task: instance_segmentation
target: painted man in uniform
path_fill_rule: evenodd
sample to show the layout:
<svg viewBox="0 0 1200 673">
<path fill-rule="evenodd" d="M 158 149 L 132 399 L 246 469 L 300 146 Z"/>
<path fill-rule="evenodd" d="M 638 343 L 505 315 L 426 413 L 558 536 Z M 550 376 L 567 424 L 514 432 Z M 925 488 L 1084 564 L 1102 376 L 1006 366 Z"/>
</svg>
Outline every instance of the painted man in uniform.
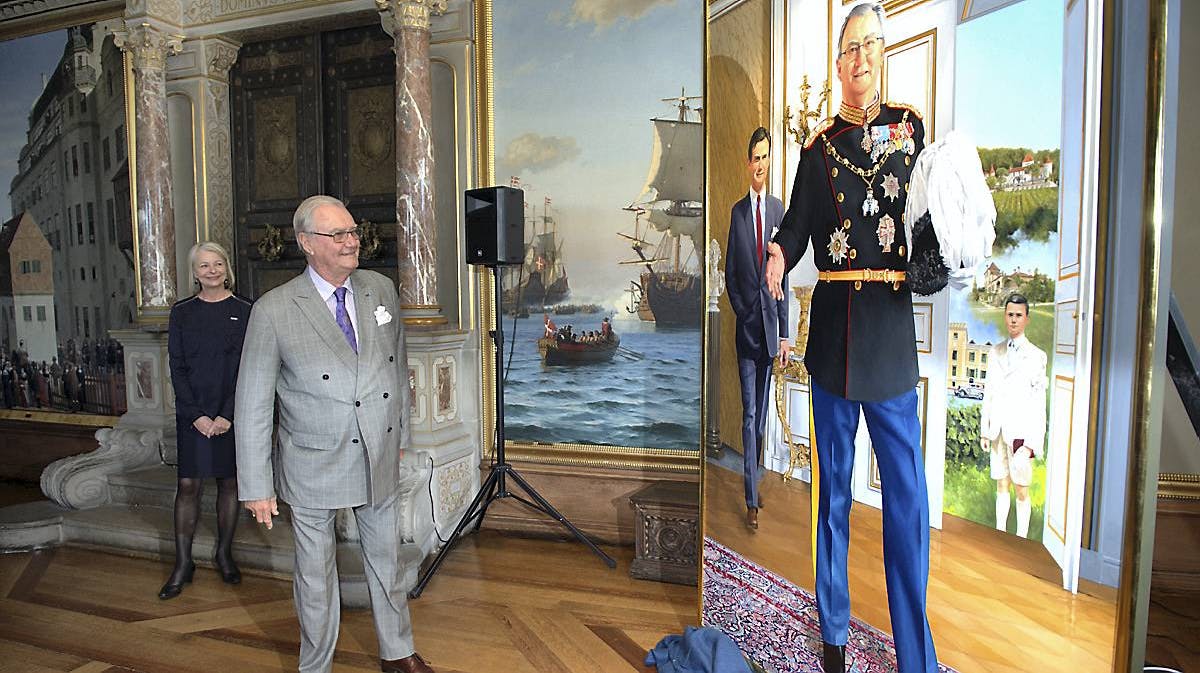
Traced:
<svg viewBox="0 0 1200 673">
<path fill-rule="evenodd" d="M 780 279 L 803 255 L 812 241 L 819 279 L 814 291 L 805 363 L 810 373 L 819 472 L 816 568 L 816 593 L 820 618 L 825 672 L 844 671 L 850 609 L 847 574 L 847 553 L 854 443 L 861 410 L 865 416 L 882 478 L 884 555 L 889 607 L 900 673 L 929 673 L 938 669 L 926 611 L 929 532 L 929 513 L 915 389 L 918 378 L 911 290 L 904 278 L 908 263 L 903 218 L 912 166 L 924 146 L 925 132 L 918 112 L 908 106 L 881 103 L 879 96 L 884 41 L 882 7 L 862 3 L 852 9 L 841 29 L 836 64 L 843 100 L 838 115 L 816 127 L 801 154 L 788 209 L 777 236 L 768 248 L 767 282 L 777 299 L 783 296 Z"/>
</svg>

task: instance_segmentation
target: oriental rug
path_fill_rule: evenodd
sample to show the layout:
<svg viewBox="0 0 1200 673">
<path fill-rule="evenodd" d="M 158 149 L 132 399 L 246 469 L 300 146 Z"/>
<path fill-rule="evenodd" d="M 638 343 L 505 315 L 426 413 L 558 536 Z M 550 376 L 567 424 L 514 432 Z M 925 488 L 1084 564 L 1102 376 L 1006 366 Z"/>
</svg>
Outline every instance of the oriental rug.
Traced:
<svg viewBox="0 0 1200 673">
<path fill-rule="evenodd" d="M 807 673 L 821 670 L 821 641 L 815 596 L 707 537 L 704 542 L 703 625 L 718 628 L 732 638 L 744 654 L 768 673 Z M 893 673 L 897 669 L 893 642 L 890 636 L 851 616 L 847 649 L 847 670 L 853 673 Z M 957 673 L 952 669 L 939 663 L 939 672 Z"/>
</svg>

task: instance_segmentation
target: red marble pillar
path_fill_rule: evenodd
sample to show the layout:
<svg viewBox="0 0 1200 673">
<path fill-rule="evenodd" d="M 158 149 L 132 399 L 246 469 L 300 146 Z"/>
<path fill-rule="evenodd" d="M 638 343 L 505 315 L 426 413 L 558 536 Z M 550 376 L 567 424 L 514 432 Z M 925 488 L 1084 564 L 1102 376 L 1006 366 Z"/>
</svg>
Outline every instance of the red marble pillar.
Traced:
<svg viewBox="0 0 1200 673">
<path fill-rule="evenodd" d="M 147 22 L 127 22 L 125 31 L 116 35 L 116 45 L 131 55 L 134 74 L 133 97 L 135 124 L 130 135 L 134 145 L 136 196 L 136 232 L 135 243 L 139 273 L 138 306 L 139 321 L 154 322 L 165 320 L 176 297 L 175 232 L 170 170 L 165 69 L 167 56 L 181 50 L 181 38 L 167 33 Z"/>
<path fill-rule="evenodd" d="M 431 113 L 432 97 L 429 54 L 430 15 L 445 12 L 447 0 L 376 0 L 384 27 L 393 37 L 396 57 L 396 129 L 397 185 L 396 202 L 399 291 L 406 322 L 432 324 L 445 323 L 437 298 L 436 246 L 437 226 L 434 211 L 434 162 Z"/>
</svg>

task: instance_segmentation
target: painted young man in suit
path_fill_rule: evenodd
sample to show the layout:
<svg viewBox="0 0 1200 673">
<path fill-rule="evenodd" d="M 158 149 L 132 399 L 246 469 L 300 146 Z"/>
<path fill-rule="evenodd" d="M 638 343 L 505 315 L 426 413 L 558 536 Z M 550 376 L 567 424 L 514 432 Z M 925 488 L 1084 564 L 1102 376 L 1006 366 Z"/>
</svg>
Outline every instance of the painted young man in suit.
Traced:
<svg viewBox="0 0 1200 673">
<path fill-rule="evenodd" d="M 801 152 L 789 206 L 769 252 L 767 281 L 774 296 L 782 299 L 781 276 L 798 262 L 812 242 L 818 277 L 812 300 L 805 364 L 810 374 L 817 461 L 819 467 L 816 566 L 816 593 L 823 644 L 824 671 L 843 673 L 850 612 L 847 562 L 855 439 L 861 414 L 865 417 L 882 478 L 884 556 L 888 601 L 899 673 L 934 673 L 938 666 L 926 611 L 929 553 L 929 510 L 916 391 L 918 373 L 907 248 L 903 216 L 908 199 L 909 178 L 926 139 L 919 112 L 905 105 L 880 101 L 884 42 L 883 7 L 872 2 L 853 6 L 839 32 L 835 65 L 843 99 L 837 115 L 816 126 Z"/>
<path fill-rule="evenodd" d="M 981 413 L 981 442 L 984 450 L 990 452 L 991 477 L 996 481 L 996 529 L 1006 532 L 1010 503 L 1010 482 L 1016 495 L 1017 535 L 1027 538 L 1032 506 L 1029 495 L 1029 487 L 1032 482 L 1033 458 L 1042 456 L 1046 425 L 1047 355 L 1025 337 L 1025 331 L 1030 319 L 1028 300 L 1022 295 L 1014 293 L 1007 297 L 1004 316 L 1009 338 L 991 347 Z"/>
<path fill-rule="evenodd" d="M 411 622 L 399 562 L 398 492 L 400 455 L 408 440 L 409 396 L 405 337 L 395 285 L 379 273 L 358 269 L 359 238 L 354 219 L 339 200 L 326 196 L 313 196 L 301 203 L 293 218 L 296 239 L 309 264 L 301 275 L 263 295 L 253 306 L 245 339 L 236 395 L 239 495 L 258 522 L 271 528 L 277 497 L 290 504 L 295 541 L 294 594 L 301 633 L 299 672 L 329 673 L 340 623 L 340 598 L 335 556 L 335 511 L 352 507 L 358 527 L 383 672 L 426 673 L 432 670 L 414 651 Z M 273 412 L 278 401 L 278 452 L 272 452 Z"/>
<path fill-rule="evenodd" d="M 731 211 L 725 270 L 727 294 L 736 318 L 735 338 L 742 403 L 742 432 L 744 487 L 747 510 L 746 526 L 757 530 L 760 502 L 758 488 L 766 418 L 769 406 L 769 382 L 774 358 L 786 363 L 789 351 L 788 334 L 788 305 L 786 297 L 777 300 L 770 295 L 764 279 L 765 246 L 774 234 L 783 216 L 783 205 L 779 199 L 766 193 L 772 139 L 765 128 L 759 126 L 751 135 L 748 146 L 749 193 L 735 204 Z"/>
</svg>

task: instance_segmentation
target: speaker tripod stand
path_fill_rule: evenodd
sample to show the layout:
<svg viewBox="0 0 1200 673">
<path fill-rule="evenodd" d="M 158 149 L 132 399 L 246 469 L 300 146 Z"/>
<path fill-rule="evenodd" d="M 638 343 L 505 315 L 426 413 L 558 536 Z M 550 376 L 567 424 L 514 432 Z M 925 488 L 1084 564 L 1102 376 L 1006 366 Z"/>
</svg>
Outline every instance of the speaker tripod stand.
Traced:
<svg viewBox="0 0 1200 673">
<path fill-rule="evenodd" d="M 489 506 L 497 500 L 512 498 L 557 520 L 579 541 L 584 544 L 610 568 L 615 568 L 617 562 L 604 552 L 535 490 L 506 459 L 505 449 L 503 363 L 504 364 L 501 265 L 495 263 L 492 267 L 495 296 L 496 329 L 489 332 L 494 346 L 495 357 L 494 361 L 496 392 L 496 459 L 491 468 L 488 476 L 446 543 L 409 594 L 410 599 L 419 597 L 448 554 L 457 543 L 464 530 L 473 523 L 475 532 L 479 531 Z M 529 497 L 524 497 L 509 489 L 509 478 Z"/>
</svg>

